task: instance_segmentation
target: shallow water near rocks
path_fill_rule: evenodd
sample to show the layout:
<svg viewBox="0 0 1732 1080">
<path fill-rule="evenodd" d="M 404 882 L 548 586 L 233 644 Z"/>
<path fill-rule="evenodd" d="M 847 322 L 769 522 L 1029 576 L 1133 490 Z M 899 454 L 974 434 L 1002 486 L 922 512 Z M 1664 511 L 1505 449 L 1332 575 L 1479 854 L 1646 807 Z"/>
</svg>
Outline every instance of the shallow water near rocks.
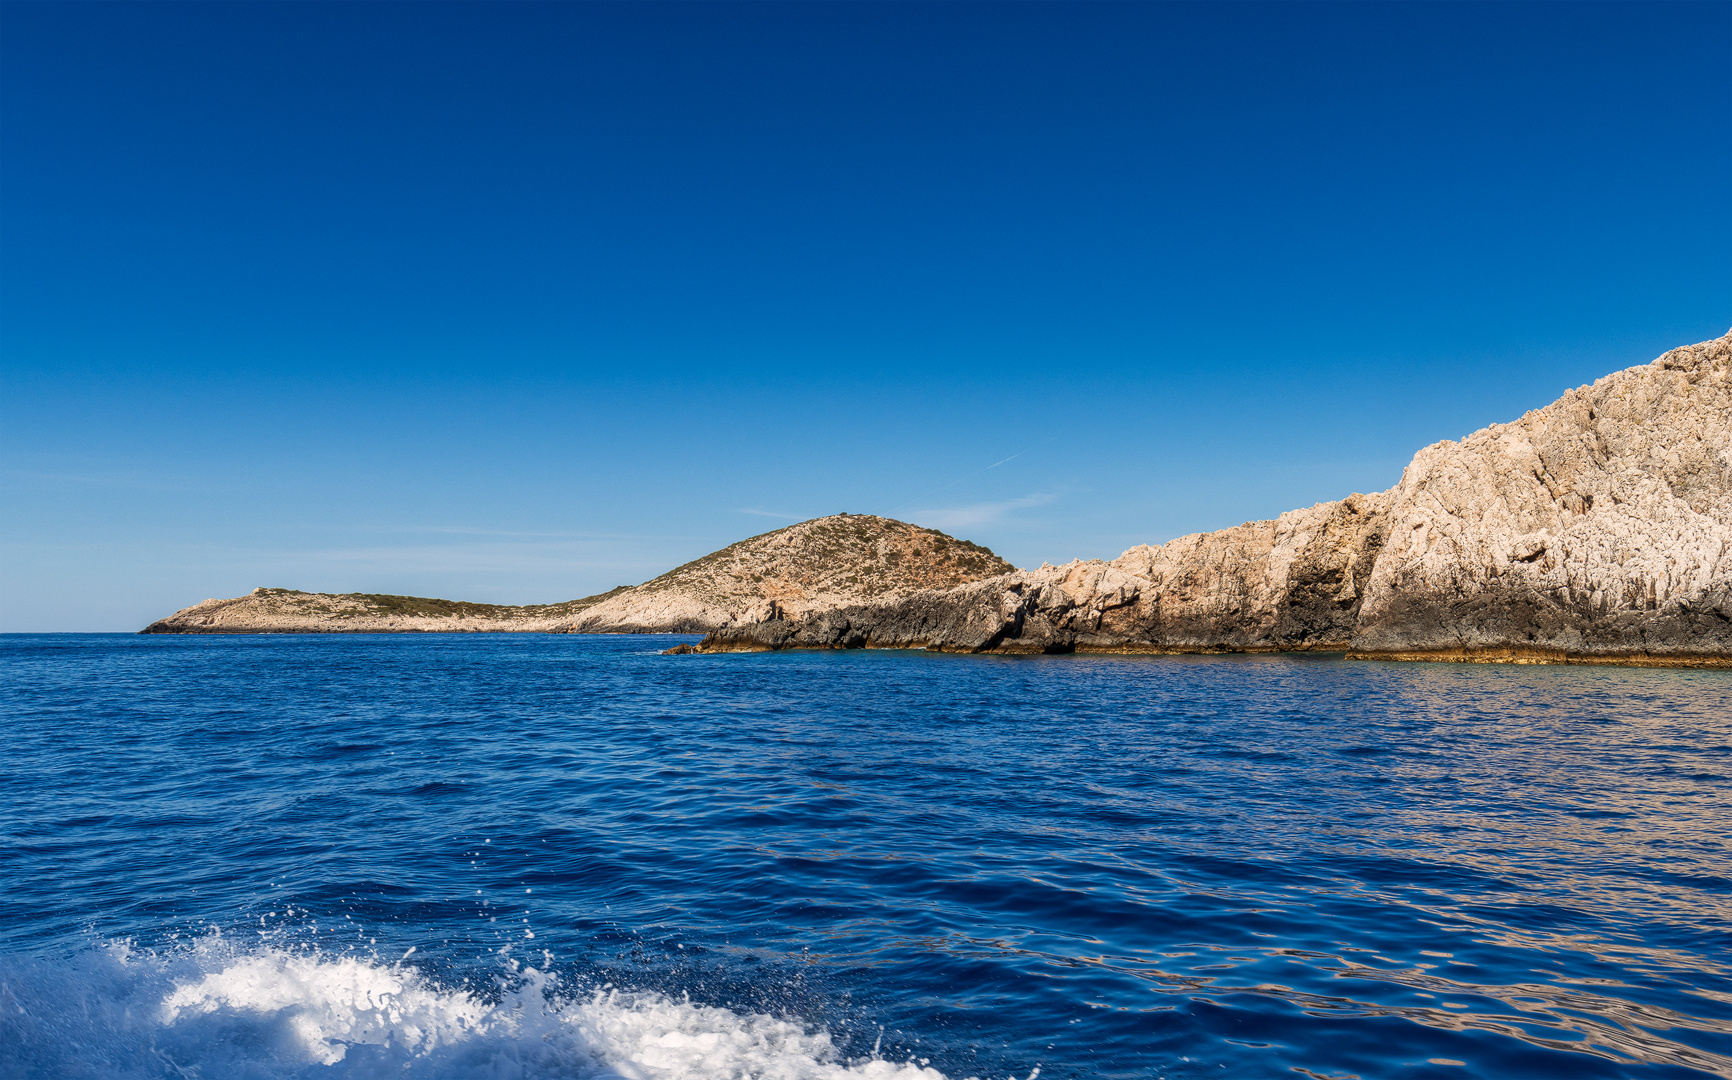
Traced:
<svg viewBox="0 0 1732 1080">
<path fill-rule="evenodd" d="M 12 1077 L 1016 1077 L 1671 1077 L 1732 1074 L 1732 673 L 1368 663 L 1332 657 L 972 657 L 903 652 L 658 656 L 677 638 L 519 635 L 0 636 L 0 1074 Z"/>
</svg>

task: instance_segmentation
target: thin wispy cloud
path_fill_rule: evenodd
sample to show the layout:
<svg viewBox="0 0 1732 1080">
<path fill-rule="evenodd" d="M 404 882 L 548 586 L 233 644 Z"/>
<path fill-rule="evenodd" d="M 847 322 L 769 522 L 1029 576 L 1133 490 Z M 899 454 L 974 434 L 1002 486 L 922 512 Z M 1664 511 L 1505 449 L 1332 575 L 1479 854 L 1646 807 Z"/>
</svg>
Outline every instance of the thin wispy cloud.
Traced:
<svg viewBox="0 0 1732 1080">
<path fill-rule="evenodd" d="M 447 595 L 435 578 L 449 578 L 456 589 L 472 588 L 477 579 L 528 577 L 533 591 L 536 579 L 552 583 L 578 576 L 607 577 L 607 585 L 648 580 L 679 560 L 679 553 L 658 554 L 624 546 L 610 553 L 552 543 L 479 542 L 467 544 L 403 545 L 292 548 L 218 544 L 172 545 L 153 549 L 152 569 L 157 572 L 192 571 L 197 577 L 230 575 L 239 568 L 254 576 L 251 584 L 305 588 L 314 591 L 400 591 L 402 587 L 369 584 L 407 579 L 422 581 L 413 587 L 434 589 L 430 595 Z M 0 554 L 71 555 L 85 560 L 102 560 L 127 547 L 123 544 L 107 543 L 75 546 L 0 544 Z M 568 597 L 547 594 L 534 602 L 550 602 Z"/>
<path fill-rule="evenodd" d="M 907 517 L 914 523 L 940 529 L 960 529 L 976 527 L 1001 521 L 1014 511 L 1052 503 L 1057 496 L 1050 493 L 1034 493 L 1019 498 L 992 502 L 984 502 L 952 507 L 912 510 Z"/>
<path fill-rule="evenodd" d="M 795 521 L 806 520 L 803 516 L 776 512 L 753 508 L 742 508 L 736 510 L 737 513 L 782 520 Z"/>
<path fill-rule="evenodd" d="M 161 567 L 228 567 L 237 565 L 254 566 L 273 573 L 342 568 L 385 574 L 470 573 L 581 571 L 650 571 L 652 575 L 666 569 L 667 557 L 628 548 L 611 554 L 575 549 L 564 543 L 479 542 L 462 544 L 260 547 L 240 545 L 182 545 L 159 550 L 155 564 Z"/>
<path fill-rule="evenodd" d="M 958 476 L 948 482 L 926 490 L 924 494 L 913 496 L 920 499 L 941 497 L 941 493 L 978 478 L 991 471 L 1007 464 L 1055 440 L 1058 436 L 1049 437 L 983 467 L 978 468 Z M 909 511 L 910 503 L 904 503 L 895 507 L 889 512 L 893 515 L 908 517 L 912 514 L 920 511 Z M 997 505 L 983 503 L 978 506 Z M 946 514 L 951 511 L 939 511 Z"/>
<path fill-rule="evenodd" d="M 682 541 L 706 540 L 710 537 L 686 535 L 617 534 L 609 533 L 507 530 L 460 526 L 382 526 L 369 531 L 420 534 L 487 537 L 535 540 L 546 539 L 600 541 L 629 540 Z"/>
<path fill-rule="evenodd" d="M 1048 438 L 985 466 L 959 476 L 936 490 L 945 490 L 981 476 L 988 472 L 1007 464 L 1023 456 L 1032 450 L 1037 449 L 1053 441 L 1057 436 L 1049 436 Z"/>
<path fill-rule="evenodd" d="M 520 572 L 627 571 L 641 573 L 662 569 L 660 560 L 637 558 L 598 559 L 581 557 L 558 545 L 500 544 L 473 544 L 444 546 L 388 546 L 326 549 L 279 553 L 276 557 L 281 563 L 308 567 L 333 566 L 377 572 L 429 574 Z"/>
</svg>

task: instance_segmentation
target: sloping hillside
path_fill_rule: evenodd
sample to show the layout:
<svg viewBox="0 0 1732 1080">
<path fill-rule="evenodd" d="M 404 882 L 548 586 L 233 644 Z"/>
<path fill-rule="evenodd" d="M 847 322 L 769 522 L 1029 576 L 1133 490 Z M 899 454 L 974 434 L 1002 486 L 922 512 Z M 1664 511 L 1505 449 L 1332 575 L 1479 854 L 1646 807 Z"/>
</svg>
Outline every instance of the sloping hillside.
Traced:
<svg viewBox="0 0 1732 1080">
<path fill-rule="evenodd" d="M 508 606 L 382 594 L 320 594 L 280 588 L 260 588 L 240 598 L 212 599 L 184 609 L 145 628 L 141 633 L 327 633 L 541 631 L 565 628 L 576 615 L 627 588 L 623 586 L 602 594 L 551 605 Z"/>
<path fill-rule="evenodd" d="M 923 590 L 948 588 L 1009 572 L 1015 568 L 987 549 L 934 530 L 883 517 L 845 514 L 811 520 L 738 542 L 594 605 L 571 623 L 574 632 L 640 631 L 645 630 L 698 632 L 778 618 L 799 618 L 812 611 L 867 602 L 898 599 Z"/>
<path fill-rule="evenodd" d="M 1015 569 L 983 547 L 907 523 L 869 515 L 838 515 L 805 522 L 743 540 L 644 583 L 558 604 L 510 606 L 378 594 L 326 594 L 262 587 L 243 597 L 207 600 L 149 625 L 143 633 L 448 632 L 702 632 L 848 604 L 897 599 L 925 589 L 942 589 L 1006 573 Z"/>
</svg>

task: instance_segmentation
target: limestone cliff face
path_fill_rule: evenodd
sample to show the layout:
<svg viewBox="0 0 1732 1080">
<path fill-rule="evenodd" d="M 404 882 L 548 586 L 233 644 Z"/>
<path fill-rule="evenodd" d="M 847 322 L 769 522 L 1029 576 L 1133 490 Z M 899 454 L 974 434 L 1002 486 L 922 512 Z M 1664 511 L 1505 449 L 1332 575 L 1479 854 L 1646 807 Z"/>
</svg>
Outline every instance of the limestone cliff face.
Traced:
<svg viewBox="0 0 1732 1080">
<path fill-rule="evenodd" d="M 1215 533 L 1181 537 L 1158 547 L 1138 546 L 1110 563 L 1096 560 L 1005 574 L 941 592 L 925 592 L 874 603 L 813 611 L 803 618 L 781 617 L 723 629 L 704 642 L 704 649 L 876 646 L 1000 652 L 1107 651 L 1205 651 L 1346 648 L 1359 604 L 1359 585 L 1368 575 L 1382 538 L 1388 495 L 1356 496 Z"/>
<path fill-rule="evenodd" d="M 1276 519 L 1131 549 L 1116 559 L 1014 572 L 949 590 L 736 623 L 708 637 L 700 650 L 873 646 L 1009 652 L 1100 651 L 1267 651 L 1346 648 L 1367 658 L 1609 662 L 1732 667 L 1732 344 L 1732 333 L 1601 379 L 1516 422 L 1421 450 L 1395 489 L 1293 511 Z"/>
<path fill-rule="evenodd" d="M 925 590 L 942 589 L 1004 573 L 1013 568 L 989 550 L 929 529 L 873 515 L 837 515 L 804 522 L 739 542 L 598 603 L 562 628 L 574 632 L 704 632 L 784 619 L 801 619 L 813 612 L 900 598 Z"/>
<path fill-rule="evenodd" d="M 1272 521 L 1256 522 L 1213 533 L 1184 536 L 1157 547 L 1139 546 L 1124 553 L 1110 565 L 1149 582 L 1147 588 L 1156 602 L 1150 624 L 1151 640 L 1167 647 L 1270 647 L 1287 649 L 1342 648 L 1353 633 L 1363 589 L 1383 543 L 1391 498 L 1389 493 L 1363 494 L 1286 513 Z"/>
<path fill-rule="evenodd" d="M 1353 648 L 1360 655 L 1487 659 L 1689 660 L 1693 657 L 1732 657 L 1732 340 L 1728 337 L 1671 351 L 1652 363 L 1604 377 L 1519 420 L 1420 450 L 1394 492 L 1389 535 L 1368 582 Z"/>
</svg>

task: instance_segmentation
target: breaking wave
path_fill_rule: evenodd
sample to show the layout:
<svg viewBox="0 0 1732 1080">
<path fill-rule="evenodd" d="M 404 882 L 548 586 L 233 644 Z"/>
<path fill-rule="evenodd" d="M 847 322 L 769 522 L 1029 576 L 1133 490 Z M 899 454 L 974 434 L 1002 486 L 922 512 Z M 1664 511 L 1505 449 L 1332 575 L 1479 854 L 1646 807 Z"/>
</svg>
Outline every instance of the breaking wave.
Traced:
<svg viewBox="0 0 1732 1080">
<path fill-rule="evenodd" d="M 579 989 L 552 971 L 507 960 L 489 986 L 447 985 L 410 962 L 265 946 L 246 951 L 215 937 L 161 953 L 117 944 L 64 960 L 0 960 L 0 1043 L 11 1046 L 9 1066 L 25 1077 L 153 1078 L 274 1080 L 291 1077 L 422 1078 L 683 1080 L 750 1077 L 761 1080 L 944 1080 L 943 1074 L 919 1061 L 845 1060 L 826 1031 L 795 1020 L 704 1005 L 651 992 L 633 992 L 605 984 Z"/>
</svg>

